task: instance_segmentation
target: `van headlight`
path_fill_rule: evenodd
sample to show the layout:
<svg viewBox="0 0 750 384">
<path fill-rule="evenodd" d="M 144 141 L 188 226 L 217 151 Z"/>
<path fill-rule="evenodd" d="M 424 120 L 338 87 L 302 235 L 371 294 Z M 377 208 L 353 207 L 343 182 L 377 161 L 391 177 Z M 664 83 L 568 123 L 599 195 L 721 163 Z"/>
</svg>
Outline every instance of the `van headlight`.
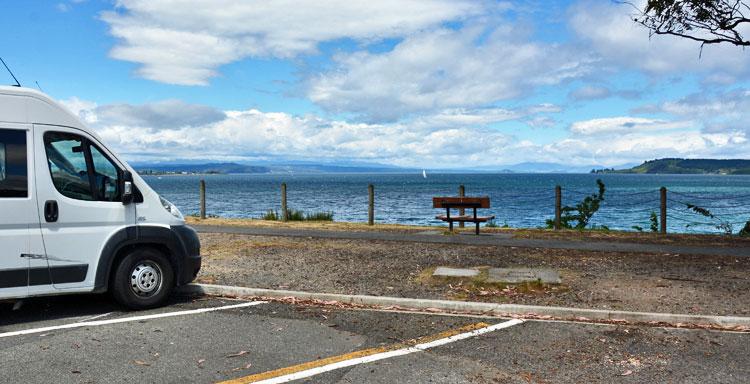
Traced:
<svg viewBox="0 0 750 384">
<path fill-rule="evenodd" d="M 180 220 L 184 220 L 183 216 L 177 207 L 173 204 L 167 200 L 160 196 L 159 197 L 160 201 L 165 210 L 171 214 L 176 218 Z"/>
</svg>

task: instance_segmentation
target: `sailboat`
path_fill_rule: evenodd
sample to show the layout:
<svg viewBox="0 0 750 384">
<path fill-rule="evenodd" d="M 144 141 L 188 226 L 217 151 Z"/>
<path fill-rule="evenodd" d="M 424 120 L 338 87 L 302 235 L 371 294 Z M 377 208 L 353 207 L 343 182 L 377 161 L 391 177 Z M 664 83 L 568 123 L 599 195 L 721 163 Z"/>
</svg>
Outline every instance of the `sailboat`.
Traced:
<svg viewBox="0 0 750 384">
<path fill-rule="evenodd" d="M 427 178 L 426 170 L 423 169 L 422 172 L 423 178 Z"/>
</svg>

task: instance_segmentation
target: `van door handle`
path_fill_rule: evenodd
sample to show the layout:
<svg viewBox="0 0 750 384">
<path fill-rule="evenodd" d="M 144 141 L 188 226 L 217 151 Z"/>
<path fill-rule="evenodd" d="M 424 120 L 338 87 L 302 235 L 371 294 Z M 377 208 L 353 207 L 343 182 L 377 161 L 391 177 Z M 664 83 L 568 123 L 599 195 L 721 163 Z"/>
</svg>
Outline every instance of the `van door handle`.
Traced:
<svg viewBox="0 0 750 384">
<path fill-rule="evenodd" d="M 36 254 L 29 254 L 23 253 L 19 256 L 22 258 L 37 259 L 45 259 L 46 257 L 46 255 Z"/>
<path fill-rule="evenodd" d="M 58 219 L 58 203 L 54 200 L 49 200 L 45 202 L 44 209 L 44 214 L 46 222 L 56 222 Z"/>
</svg>

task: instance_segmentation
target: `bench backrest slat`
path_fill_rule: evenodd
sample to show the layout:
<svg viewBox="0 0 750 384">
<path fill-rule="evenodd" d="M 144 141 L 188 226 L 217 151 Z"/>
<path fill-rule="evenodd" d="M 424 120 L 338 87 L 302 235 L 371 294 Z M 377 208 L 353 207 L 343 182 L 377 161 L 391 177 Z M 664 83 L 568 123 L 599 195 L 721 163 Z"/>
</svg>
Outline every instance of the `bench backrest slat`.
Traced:
<svg viewBox="0 0 750 384">
<path fill-rule="evenodd" d="M 454 208 L 459 208 L 463 207 L 468 208 L 490 208 L 490 199 L 486 196 L 481 197 L 433 197 L 433 208 L 445 208 L 449 207 Z"/>
</svg>

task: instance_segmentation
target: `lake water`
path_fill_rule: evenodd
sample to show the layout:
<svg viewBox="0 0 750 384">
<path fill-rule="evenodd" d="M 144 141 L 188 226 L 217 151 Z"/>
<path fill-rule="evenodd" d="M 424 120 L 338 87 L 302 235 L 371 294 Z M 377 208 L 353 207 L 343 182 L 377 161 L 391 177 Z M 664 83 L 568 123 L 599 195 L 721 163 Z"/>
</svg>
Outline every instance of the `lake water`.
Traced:
<svg viewBox="0 0 750 384">
<path fill-rule="evenodd" d="M 362 222 L 367 221 L 367 185 L 374 184 L 376 199 L 376 221 L 382 223 L 445 225 L 433 217 L 443 211 L 432 208 L 431 197 L 456 195 L 460 184 L 466 185 L 466 196 L 490 196 L 492 209 L 480 211 L 496 215 L 496 224 L 532 228 L 544 226 L 545 220 L 554 216 L 554 186 L 561 185 L 563 189 L 563 205 L 572 205 L 597 190 L 595 180 L 600 177 L 606 185 L 605 201 L 592 220 L 593 224 L 629 230 L 636 225 L 648 230 L 650 213 L 659 211 L 659 187 L 668 187 L 668 229 L 675 232 L 721 232 L 715 227 L 721 223 L 731 224 L 736 234 L 750 218 L 750 176 L 691 175 L 559 174 L 429 174 L 426 179 L 420 174 L 298 174 L 147 176 L 143 178 L 158 192 L 178 206 L 184 214 L 197 214 L 199 207 L 199 179 L 205 179 L 207 187 L 207 213 L 234 218 L 255 218 L 270 210 L 280 210 L 280 183 L 288 183 L 288 207 L 308 212 L 333 211 L 335 221 Z M 709 209 L 715 218 L 704 217 L 687 209 L 687 202 Z"/>
</svg>

